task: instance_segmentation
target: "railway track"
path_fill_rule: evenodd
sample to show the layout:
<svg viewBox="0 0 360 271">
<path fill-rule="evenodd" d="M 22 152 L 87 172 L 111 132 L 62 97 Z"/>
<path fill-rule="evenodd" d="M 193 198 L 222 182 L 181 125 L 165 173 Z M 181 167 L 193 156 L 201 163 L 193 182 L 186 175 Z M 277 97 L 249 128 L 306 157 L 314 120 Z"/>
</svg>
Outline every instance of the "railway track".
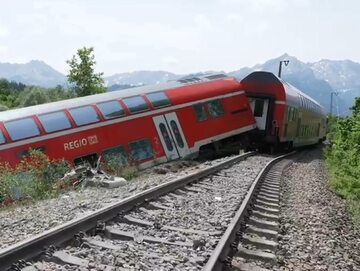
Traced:
<svg viewBox="0 0 360 271">
<path fill-rule="evenodd" d="M 277 163 L 289 155 L 281 156 L 274 159 L 267 158 L 268 162 L 255 180 L 240 170 L 239 161 L 247 159 L 256 153 L 248 153 L 230 159 L 215 166 L 152 188 L 75 220 L 69 222 L 0 251 L 0 270 L 23 270 L 27 271 L 44 270 L 87 270 L 93 268 L 97 270 L 201 270 L 218 270 L 228 267 L 238 268 L 240 262 L 244 265 L 247 260 L 252 259 L 259 260 L 259 257 L 251 257 L 251 250 L 256 244 L 256 239 L 250 239 L 251 243 L 246 241 L 252 227 L 244 227 L 246 221 L 255 221 L 259 233 L 262 224 L 275 219 L 276 215 L 268 213 L 273 209 L 278 191 L 275 181 L 266 178 L 278 178 L 281 171 L 291 160 Z M 248 214 L 250 208 L 255 208 L 250 218 Z M 241 241 L 240 246 L 233 243 Z M 261 216 L 262 220 L 254 216 Z"/>
</svg>

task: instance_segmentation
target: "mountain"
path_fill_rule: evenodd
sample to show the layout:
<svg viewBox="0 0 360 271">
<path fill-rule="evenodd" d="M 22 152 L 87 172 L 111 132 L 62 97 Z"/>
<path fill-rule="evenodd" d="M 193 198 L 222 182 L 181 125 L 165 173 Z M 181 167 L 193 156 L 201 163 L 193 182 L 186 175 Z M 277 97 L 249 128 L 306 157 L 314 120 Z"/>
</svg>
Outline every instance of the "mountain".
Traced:
<svg viewBox="0 0 360 271">
<path fill-rule="evenodd" d="M 25 64 L 0 63 L 0 78 L 4 78 L 10 81 L 20 82 L 29 85 L 34 85 L 46 87 L 53 87 L 57 85 L 64 85 L 67 81 L 65 76 L 59 72 L 54 69 L 43 61 L 33 60 Z"/>
<path fill-rule="evenodd" d="M 259 70 L 270 71 L 277 75 L 280 60 L 289 60 L 288 66 L 282 65 L 282 78 L 301 90 L 322 104 L 328 111 L 330 107 L 330 97 L 332 91 L 338 94 L 334 99 L 333 112 L 341 115 L 345 115 L 349 113 L 349 109 L 352 105 L 354 101 L 354 97 L 360 96 L 360 64 L 349 60 L 330 60 L 324 59 L 317 62 L 307 63 L 300 61 L 296 57 L 286 54 L 251 67 L 243 67 L 228 74 L 237 78 L 240 80 L 253 71 Z M 42 61 L 33 60 L 25 64 L 20 64 L 0 63 L 0 78 L 4 78 L 9 80 L 31 85 L 37 85 L 45 87 L 50 87 L 67 84 L 66 76 L 57 71 Z M 206 74 L 210 72 L 201 72 L 189 75 L 182 75 L 164 71 L 133 71 L 135 72 L 120 73 L 105 77 L 104 79 L 109 91 L 119 90 L 140 85 L 155 84 L 187 77 Z"/>
<path fill-rule="evenodd" d="M 104 78 L 106 86 L 111 86 L 116 84 L 119 85 L 128 85 L 135 86 L 153 84 L 157 84 L 169 81 L 170 80 L 175 80 L 181 77 L 181 75 L 176 75 L 176 74 L 164 71 L 134 71 L 136 72 L 121 73 L 110 76 Z"/>
<path fill-rule="evenodd" d="M 282 65 L 282 78 L 316 100 L 328 110 L 330 109 L 330 98 L 331 92 L 337 92 L 338 94 L 334 100 L 333 111 L 335 114 L 346 115 L 350 113 L 349 109 L 352 105 L 354 101 L 354 97 L 360 96 L 360 64 L 347 60 L 342 61 L 322 60 L 312 63 L 305 63 L 290 55 L 284 54 L 282 56 L 269 60 L 262 64 L 258 64 L 251 68 L 246 67 L 229 73 L 229 75 L 236 77 L 240 80 L 253 71 L 259 70 L 268 71 L 278 74 L 279 64 L 280 60 L 289 60 L 288 66 Z"/>
</svg>

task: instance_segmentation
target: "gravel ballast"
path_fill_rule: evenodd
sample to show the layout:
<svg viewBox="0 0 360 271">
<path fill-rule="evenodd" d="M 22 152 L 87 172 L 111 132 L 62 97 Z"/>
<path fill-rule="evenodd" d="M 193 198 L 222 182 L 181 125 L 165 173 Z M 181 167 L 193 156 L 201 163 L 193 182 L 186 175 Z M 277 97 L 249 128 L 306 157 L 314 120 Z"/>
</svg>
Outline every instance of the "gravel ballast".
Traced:
<svg viewBox="0 0 360 271">
<path fill-rule="evenodd" d="M 315 149 L 301 154 L 299 158 L 286 170 L 282 183 L 281 216 L 281 233 L 279 243 L 278 259 L 279 265 L 273 269 L 278 270 L 327 270 L 331 271 L 346 270 L 360 270 L 360 234 L 354 227 L 346 210 L 346 202 L 334 194 L 329 188 L 323 160 L 322 156 L 321 149 Z"/>
<path fill-rule="evenodd" d="M 40 233 L 53 227 L 98 209 L 149 188 L 157 185 L 211 166 L 228 158 L 222 158 L 215 160 L 199 164 L 194 162 L 179 161 L 160 166 L 155 169 L 149 169 L 141 173 L 140 176 L 130 181 L 124 186 L 113 189 L 109 189 L 100 187 L 89 187 L 75 191 L 70 191 L 62 194 L 55 198 L 36 202 L 22 206 L 20 205 L 6 208 L 0 211 L 0 250 L 15 243 Z M 249 159 L 258 159 L 250 157 Z M 160 171 L 161 174 L 155 173 Z"/>
</svg>

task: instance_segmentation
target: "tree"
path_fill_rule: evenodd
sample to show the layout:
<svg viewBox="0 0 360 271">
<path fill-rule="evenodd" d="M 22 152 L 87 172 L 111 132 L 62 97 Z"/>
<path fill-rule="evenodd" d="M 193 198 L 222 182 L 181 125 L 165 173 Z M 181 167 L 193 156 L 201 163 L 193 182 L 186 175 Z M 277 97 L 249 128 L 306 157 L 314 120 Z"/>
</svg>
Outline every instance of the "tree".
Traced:
<svg viewBox="0 0 360 271">
<path fill-rule="evenodd" d="M 106 88 L 102 77 L 103 73 L 95 73 L 94 70 L 95 60 L 94 51 L 93 47 L 88 48 L 84 47 L 77 50 L 77 55 L 74 55 L 71 60 L 66 61 L 68 65 L 69 63 L 70 69 L 69 74 L 67 75 L 69 82 L 74 84 L 74 90 L 78 96 L 85 96 L 93 94 L 106 92 Z"/>
<path fill-rule="evenodd" d="M 41 104 L 50 102 L 46 89 L 41 88 L 37 87 L 26 87 L 24 91 L 20 94 L 17 100 L 19 107 L 24 107 Z"/>
</svg>

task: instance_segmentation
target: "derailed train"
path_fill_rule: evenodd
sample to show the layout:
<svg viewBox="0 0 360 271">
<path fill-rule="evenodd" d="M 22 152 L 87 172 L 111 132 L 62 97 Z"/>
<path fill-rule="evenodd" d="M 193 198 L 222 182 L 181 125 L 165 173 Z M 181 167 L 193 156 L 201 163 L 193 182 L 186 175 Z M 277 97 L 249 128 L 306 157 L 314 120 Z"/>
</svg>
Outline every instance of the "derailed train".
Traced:
<svg viewBox="0 0 360 271">
<path fill-rule="evenodd" d="M 100 156 L 105 157 L 111 155 L 118 157 L 121 163 L 126 164 L 131 161 L 143 168 L 156 163 L 182 158 L 194 158 L 200 154 L 207 156 L 241 148 L 283 148 L 287 149 L 317 143 L 325 137 L 326 125 L 326 117 L 324 109 L 315 101 L 300 91 L 271 73 L 265 72 L 253 72 L 240 82 L 234 78 L 219 74 L 189 78 L 152 86 L 145 86 L 18 109 L 0 112 L 0 162 L 6 162 L 14 166 L 33 149 L 41 150 L 52 159 L 65 159 L 74 165 L 85 161 L 96 161 Z"/>
</svg>

